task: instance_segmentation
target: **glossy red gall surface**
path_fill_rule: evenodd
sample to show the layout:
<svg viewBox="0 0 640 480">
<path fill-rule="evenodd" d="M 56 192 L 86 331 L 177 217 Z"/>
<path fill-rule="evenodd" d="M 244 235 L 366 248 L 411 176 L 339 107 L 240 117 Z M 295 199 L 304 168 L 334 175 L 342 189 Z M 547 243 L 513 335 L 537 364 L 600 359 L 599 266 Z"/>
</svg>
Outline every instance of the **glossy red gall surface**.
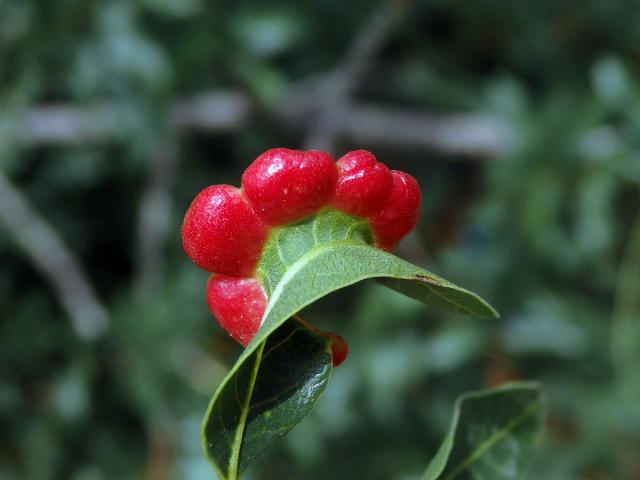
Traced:
<svg viewBox="0 0 640 480">
<path fill-rule="evenodd" d="M 259 216 L 269 225 L 281 225 L 302 219 L 313 214 L 328 204 L 334 192 L 337 179 L 337 168 L 331 156 L 325 152 L 317 151 L 301 151 L 282 148 L 270 149 L 258 157 L 245 171 L 242 177 L 242 189 L 251 205 Z"/>
<path fill-rule="evenodd" d="M 219 275 L 212 275 L 208 281 L 206 291 L 206 299 L 210 310 L 223 328 L 237 341 L 244 346 L 248 345 L 258 331 L 267 303 L 267 297 L 259 282 L 254 278 L 242 278 Z"/>
<path fill-rule="evenodd" d="M 207 282 L 206 297 L 209 308 L 224 329 L 245 347 L 258 331 L 268 300 L 264 290 L 254 275 L 271 229 L 277 226 L 284 226 L 318 213 L 325 208 L 331 208 L 367 220 L 372 230 L 376 247 L 391 252 L 417 222 L 421 197 L 420 189 L 414 178 L 403 172 L 391 171 L 368 151 L 358 150 L 347 153 L 335 163 L 328 153 L 317 151 L 304 151 L 276 148 L 263 153 L 246 170 L 242 178 L 242 190 L 229 185 L 215 185 L 206 188 L 196 196 L 186 214 L 182 228 L 182 238 L 185 251 L 197 266 L 214 273 Z M 343 362 L 349 352 L 346 342 L 337 334 L 321 331 L 299 319 L 317 333 L 329 339 L 334 367 Z"/>
<path fill-rule="evenodd" d="M 391 171 L 392 179 L 392 189 L 386 205 L 382 210 L 369 219 L 375 235 L 377 246 L 385 251 L 392 251 L 403 237 L 414 228 L 418 220 L 421 197 L 420 187 L 415 179 L 407 173 L 398 171 Z"/>
<path fill-rule="evenodd" d="M 369 217 L 380 211 L 385 205 L 391 192 L 392 178 L 390 171 L 383 163 L 378 162 L 374 155 L 364 150 L 357 150 L 348 153 L 337 161 L 339 175 L 333 200 L 333 206 L 337 209 L 354 216 Z"/>
<path fill-rule="evenodd" d="M 239 276 L 251 274 L 259 259 L 269 230 L 268 226 L 257 217 L 243 196 L 241 190 L 229 185 L 214 185 L 206 188 L 198 194 L 187 211 L 182 227 L 182 239 L 184 250 L 196 265 L 210 272 Z"/>
</svg>

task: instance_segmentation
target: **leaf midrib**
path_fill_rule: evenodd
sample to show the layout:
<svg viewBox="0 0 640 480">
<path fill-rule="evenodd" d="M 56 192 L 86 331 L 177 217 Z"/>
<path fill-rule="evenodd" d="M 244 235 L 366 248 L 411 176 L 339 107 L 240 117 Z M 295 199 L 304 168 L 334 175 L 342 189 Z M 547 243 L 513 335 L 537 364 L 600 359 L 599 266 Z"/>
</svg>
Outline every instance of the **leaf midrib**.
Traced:
<svg viewBox="0 0 640 480">
<path fill-rule="evenodd" d="M 261 363 L 262 354 L 266 343 L 266 338 L 257 349 L 255 362 L 252 371 L 248 389 L 242 407 L 241 405 L 242 412 L 235 433 L 229 460 L 228 476 L 228 480 L 236 480 L 238 477 L 238 472 L 242 442 L 249 410 L 249 407 L 253 393 L 257 376 Z"/>
<path fill-rule="evenodd" d="M 272 293 L 267 307 L 261 320 L 260 329 L 264 324 L 265 320 L 268 318 L 273 306 L 277 303 L 276 299 L 280 297 L 284 289 L 295 275 L 301 270 L 312 260 L 332 247 L 341 245 L 354 246 L 364 246 L 365 244 L 351 240 L 332 240 L 313 247 L 287 268 L 284 274 L 276 286 Z"/>
</svg>

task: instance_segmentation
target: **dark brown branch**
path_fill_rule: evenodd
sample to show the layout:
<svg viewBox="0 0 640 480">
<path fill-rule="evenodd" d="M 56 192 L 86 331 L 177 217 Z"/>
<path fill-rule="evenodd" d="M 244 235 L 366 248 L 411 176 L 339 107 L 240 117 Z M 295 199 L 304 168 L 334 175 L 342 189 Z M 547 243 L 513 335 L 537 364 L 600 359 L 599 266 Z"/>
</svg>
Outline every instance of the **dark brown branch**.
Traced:
<svg viewBox="0 0 640 480">
<path fill-rule="evenodd" d="M 90 283 L 85 276 L 78 260 L 48 223 L 34 210 L 24 196 L 0 170 L 0 221 L 13 237 L 17 245 L 21 247 L 30 258 L 34 266 L 45 276 L 56 292 L 63 307 L 67 312 L 71 320 L 73 328 L 80 337 L 86 339 L 94 339 L 106 332 L 108 321 L 107 312 L 98 299 Z"/>
</svg>

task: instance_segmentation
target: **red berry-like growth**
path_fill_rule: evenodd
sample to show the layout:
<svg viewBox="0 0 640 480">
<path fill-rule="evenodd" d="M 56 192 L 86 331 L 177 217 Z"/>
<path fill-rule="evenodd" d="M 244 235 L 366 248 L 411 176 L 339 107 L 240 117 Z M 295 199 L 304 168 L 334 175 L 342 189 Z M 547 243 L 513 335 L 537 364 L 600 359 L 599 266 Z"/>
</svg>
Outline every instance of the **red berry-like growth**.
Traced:
<svg viewBox="0 0 640 480">
<path fill-rule="evenodd" d="M 403 237 L 413 229 L 417 223 L 421 198 L 420 188 L 416 180 L 408 174 L 400 171 L 391 171 L 392 183 L 391 193 L 386 205 L 382 210 L 369 219 L 375 235 L 378 247 L 384 250 L 392 251 Z"/>
<path fill-rule="evenodd" d="M 207 271 L 230 275 L 248 275 L 252 273 L 260 257 L 269 229 L 255 214 L 249 206 L 239 189 L 228 185 L 214 185 L 206 188 L 196 196 L 186 214 L 182 227 L 182 237 L 184 250 L 195 264 Z"/>
<path fill-rule="evenodd" d="M 299 151 L 282 148 L 270 149 L 261 155 L 247 168 L 242 177 L 242 188 L 247 198 L 259 216 L 270 225 L 283 225 L 310 216 L 328 203 L 334 192 L 337 176 L 336 166 L 329 154 L 319 151 Z"/>
<path fill-rule="evenodd" d="M 207 283 L 206 294 L 207 303 L 212 313 L 218 320 L 221 326 L 236 340 L 244 346 L 248 345 L 259 329 L 260 323 L 267 304 L 266 295 L 256 278 L 242 278 L 218 275 L 212 275 Z"/>
<path fill-rule="evenodd" d="M 336 162 L 340 171 L 333 203 L 334 208 L 355 216 L 368 217 L 380 211 L 386 204 L 391 193 L 392 179 L 388 168 L 383 164 L 377 161 L 373 154 L 364 150 L 358 150 L 347 153 Z"/>
<path fill-rule="evenodd" d="M 206 295 L 208 306 L 223 328 L 245 347 L 258 331 L 268 300 L 264 290 L 254 273 L 271 228 L 301 220 L 329 207 L 366 220 L 372 228 L 376 247 L 390 252 L 417 223 L 421 194 L 415 178 L 403 172 L 391 171 L 366 150 L 350 151 L 335 163 L 329 154 L 319 151 L 304 151 L 276 148 L 263 153 L 247 168 L 242 177 L 242 190 L 228 185 L 216 185 L 205 188 L 193 201 L 186 214 L 182 228 L 182 238 L 185 251 L 197 266 L 213 273 L 207 284 Z M 339 365 L 346 357 L 348 349 L 342 337 L 310 327 L 323 336 L 330 338 L 334 365 Z"/>
</svg>

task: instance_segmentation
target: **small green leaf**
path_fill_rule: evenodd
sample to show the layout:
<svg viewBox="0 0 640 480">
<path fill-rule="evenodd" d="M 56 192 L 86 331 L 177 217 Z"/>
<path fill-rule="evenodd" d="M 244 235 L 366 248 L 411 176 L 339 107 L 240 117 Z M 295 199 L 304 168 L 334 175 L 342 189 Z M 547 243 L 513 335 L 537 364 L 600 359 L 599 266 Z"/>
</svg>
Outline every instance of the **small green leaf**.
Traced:
<svg viewBox="0 0 640 480">
<path fill-rule="evenodd" d="M 241 355 L 210 403 L 203 429 L 203 443 L 206 454 L 224 478 L 234 479 L 270 442 L 288 431 L 310 411 L 327 381 L 328 371 L 321 378 L 314 368 L 319 368 L 320 363 L 306 364 L 313 361 L 308 344 L 315 337 L 315 356 L 328 347 L 328 339 L 312 336 L 306 329 L 306 342 L 299 346 L 300 352 L 292 352 L 297 343 L 289 339 L 282 347 L 293 350 L 288 355 L 296 358 L 300 365 L 260 365 L 265 360 L 261 351 L 279 343 L 272 336 L 280 337 L 281 326 L 302 309 L 327 294 L 368 278 L 382 279 L 385 285 L 434 307 L 481 317 L 497 317 L 496 311 L 480 297 L 429 272 L 370 245 L 373 237 L 369 226 L 364 220 L 329 210 L 297 223 L 274 229 L 266 246 L 257 269 L 257 275 L 265 289 L 269 299 L 260 330 Z M 288 409 L 288 401 L 302 395 L 305 399 L 304 408 L 296 411 L 296 415 L 278 415 L 265 418 L 261 411 L 250 417 L 251 423 L 245 418 L 252 405 L 262 403 L 254 384 L 258 381 L 273 382 L 272 395 L 282 392 L 284 377 L 288 386 L 286 396 L 275 398 L 272 410 Z M 322 361 L 331 364 L 330 354 Z M 310 390 L 310 384 L 319 387 Z"/>
<path fill-rule="evenodd" d="M 309 413 L 327 384 L 332 368 L 329 340 L 308 329 L 295 320 L 289 320 L 279 328 L 234 370 L 233 374 L 216 393 L 209 407 L 202 430 L 204 446 L 208 457 L 222 479 L 236 480 L 249 464 L 272 442 L 283 436 Z"/>
<path fill-rule="evenodd" d="M 537 437 L 543 422 L 543 400 L 539 384 L 532 382 L 518 382 L 492 389 L 466 394 L 458 398 L 449 430 L 436 455 L 429 465 L 421 480 L 445 480 L 462 479 L 485 480 L 514 480 L 523 478 L 524 472 L 532 455 Z"/>
</svg>

